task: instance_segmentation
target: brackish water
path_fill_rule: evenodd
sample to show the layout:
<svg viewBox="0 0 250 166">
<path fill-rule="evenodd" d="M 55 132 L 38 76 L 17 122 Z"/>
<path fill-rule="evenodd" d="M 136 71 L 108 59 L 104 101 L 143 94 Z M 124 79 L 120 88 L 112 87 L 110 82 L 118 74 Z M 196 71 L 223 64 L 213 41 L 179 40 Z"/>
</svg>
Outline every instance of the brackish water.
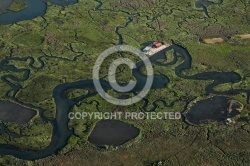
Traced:
<svg viewBox="0 0 250 166">
<path fill-rule="evenodd" d="M 55 154 L 66 145 L 69 138 L 74 132 L 68 128 L 68 114 L 72 108 L 76 103 L 89 97 L 97 95 L 96 91 L 93 84 L 93 80 L 82 80 L 74 82 L 61 84 L 55 87 L 53 91 L 53 98 L 56 105 L 56 116 L 54 120 L 50 120 L 43 116 L 44 109 L 40 108 L 37 108 L 30 104 L 23 103 L 16 98 L 15 97 L 16 93 L 22 88 L 14 83 L 25 81 L 29 79 L 30 70 L 36 70 L 44 68 L 45 64 L 43 61 L 44 56 L 40 56 L 37 60 L 40 64 L 40 67 L 35 67 L 34 64 L 35 60 L 33 57 L 17 58 L 8 57 L 0 61 L 0 71 L 4 71 L 14 73 L 18 73 L 22 74 L 23 78 L 18 78 L 11 74 L 6 74 L 1 76 L 1 80 L 9 85 L 13 91 L 6 92 L 6 97 L 8 97 L 16 103 L 31 108 L 38 110 L 40 116 L 44 121 L 48 121 L 53 125 L 53 129 L 51 142 L 48 147 L 43 150 L 37 151 L 38 150 L 23 149 L 10 145 L 4 144 L 0 144 L 0 155 L 10 155 L 27 160 L 34 160 L 46 157 Z M 239 89 L 226 91 L 214 91 L 213 88 L 219 84 L 228 83 L 235 83 L 240 81 L 241 79 L 240 75 L 234 72 L 204 72 L 189 76 L 182 74 L 182 70 L 190 69 L 192 64 L 192 58 L 186 49 L 178 45 L 175 44 L 150 58 L 151 62 L 160 66 L 167 66 L 176 64 L 179 58 L 177 54 L 181 55 L 185 60 L 175 68 L 175 74 L 179 77 L 186 79 L 201 80 L 212 80 L 214 81 L 205 88 L 207 94 L 213 93 L 214 94 L 233 95 L 244 92 L 247 93 L 247 101 L 249 101 L 249 90 L 243 90 Z M 0 15 L 0 24 L 11 24 L 23 20 L 27 20 L 35 18 L 35 17 L 44 15 L 46 11 L 47 5 L 43 0 L 23 0 L 27 4 L 26 8 L 17 12 L 8 11 Z M 139 71 L 143 64 L 141 61 L 136 64 L 137 68 L 133 69 L 133 76 L 137 79 L 137 84 L 131 93 L 136 93 L 141 90 L 147 77 Z M 154 75 L 154 80 L 152 89 L 160 89 L 166 87 L 169 81 L 166 73 L 161 73 L 163 74 Z M 72 90 L 75 89 L 81 89 L 88 90 L 89 94 L 71 99 L 65 97 L 68 90 Z M 28 61 L 30 62 L 28 68 L 19 69 L 14 66 L 8 64 L 9 61 Z M 166 60 L 165 52 L 172 49 L 174 50 L 174 60 L 169 64 L 160 63 L 159 60 Z M 76 3 L 77 0 L 66 1 L 58 0 L 48 0 L 48 2 L 63 6 Z M 112 89 L 107 81 L 100 80 L 104 90 Z M 119 36 L 119 43 L 123 44 L 122 37 L 119 33 L 119 28 L 116 32 Z M 97 11 L 101 7 L 102 3 L 100 3 L 96 8 Z"/>
<path fill-rule="evenodd" d="M 36 115 L 36 111 L 31 109 L 26 108 L 17 104 L 6 101 L 0 101 L 0 121 L 7 122 L 14 122 L 22 125 L 28 122 Z"/>
<path fill-rule="evenodd" d="M 241 106 L 242 105 L 237 102 L 233 103 L 231 107 L 231 100 L 233 100 L 228 97 L 224 96 L 216 96 L 210 98 L 199 101 L 192 106 L 188 111 L 186 115 L 187 120 L 192 123 L 195 124 L 200 124 L 217 121 L 218 122 L 224 122 L 228 118 L 232 118 L 241 113 L 237 111 Z M 228 111 L 232 108 L 231 112 Z"/>
<path fill-rule="evenodd" d="M 218 2 L 217 3 L 212 1 L 206 0 L 200 0 L 196 2 L 195 5 L 197 8 L 201 8 L 204 13 L 205 13 L 207 17 L 210 17 L 207 9 L 207 6 L 214 5 L 219 5 L 223 3 L 223 0 L 218 0 Z"/>
<path fill-rule="evenodd" d="M 78 0 L 67 0 L 69 1 L 61 0 L 45 0 L 47 1 L 41 0 L 23 0 L 23 1 L 26 5 L 26 7 L 25 8 L 20 10 L 21 11 L 12 11 L 8 10 L 0 15 L 0 25 L 11 24 L 18 22 L 18 21 L 29 20 L 33 19 L 39 16 L 43 16 L 46 12 L 47 8 L 47 3 L 45 2 L 49 2 L 56 5 L 65 6 L 74 4 L 78 2 Z M 1 9 L 1 2 L 0 4 L 0 11 Z"/>
<path fill-rule="evenodd" d="M 0 143 L 0 155 L 12 155 L 18 158 L 29 160 L 33 160 L 43 158 L 55 154 L 66 145 L 69 138 L 73 133 L 68 127 L 68 114 L 74 105 L 80 101 L 93 96 L 98 95 L 93 84 L 93 80 L 82 80 L 74 82 L 61 84 L 55 87 L 53 91 L 53 96 L 56 107 L 56 118 L 52 121 L 53 129 L 51 142 L 49 146 L 43 150 L 39 151 L 31 150 L 21 150 L 17 147 Z M 206 87 L 206 92 L 215 94 L 234 95 L 239 93 L 246 92 L 249 97 L 250 90 L 243 90 L 239 89 L 226 91 L 214 91 L 213 88 L 217 85 L 230 82 L 235 83 L 241 80 L 241 78 L 236 72 L 208 72 L 200 73 L 190 76 L 182 75 L 183 70 L 191 68 L 192 59 L 188 51 L 179 45 L 173 44 L 172 46 L 162 51 L 150 58 L 151 62 L 157 65 L 164 66 L 176 64 L 179 58 L 177 54 L 181 55 L 185 60 L 175 68 L 175 74 L 180 77 L 185 79 L 204 80 L 215 80 Z M 8 57 L 0 62 L 0 69 L 3 71 L 9 71 L 15 73 L 23 73 L 23 78 L 18 78 L 10 74 L 5 75 L 0 78 L 5 82 L 13 89 L 13 95 L 9 94 L 10 98 L 14 101 L 22 105 L 32 108 L 33 106 L 21 102 L 15 98 L 15 95 L 21 88 L 8 80 L 13 80 L 16 82 L 21 82 L 27 80 L 31 69 L 42 69 L 45 65 L 42 59 L 46 56 L 42 56 L 38 58 L 41 67 L 36 67 L 33 65 L 35 61 L 33 57 L 21 58 L 14 58 Z M 142 89 L 141 85 L 145 84 L 146 76 L 140 72 L 140 68 L 144 65 L 141 61 L 136 64 L 137 68 L 133 69 L 133 75 L 137 81 L 137 86 L 133 89 L 132 93 L 136 93 Z M 154 75 L 154 80 L 152 89 L 159 89 L 164 88 L 168 84 L 169 80 L 165 74 L 161 74 L 159 75 Z M 68 99 L 65 94 L 68 90 L 72 90 L 75 89 L 81 89 L 88 90 L 89 94 L 72 99 Z M 29 68 L 25 69 L 20 69 L 16 68 L 11 65 L 8 65 L 8 62 L 13 60 L 18 61 L 25 61 L 29 60 Z M 174 49 L 174 59 L 171 63 L 167 64 L 160 63 L 159 60 L 166 60 L 165 52 Z M 109 83 L 104 80 L 100 80 L 104 90 L 112 89 Z M 48 121 L 48 119 L 42 115 L 43 110 L 40 108 L 33 108 L 40 111 L 40 115 L 43 120 Z"/>
<path fill-rule="evenodd" d="M 139 133 L 139 129 L 133 126 L 123 122 L 115 120 L 102 120 L 98 122 L 88 138 L 88 140 L 89 142 L 98 146 L 106 145 L 110 145 L 117 146 L 123 144 L 128 141 L 137 137 Z"/>
<path fill-rule="evenodd" d="M 13 0 L 1 0 L 0 3 L 0 10 L 7 8 L 12 4 Z"/>
<path fill-rule="evenodd" d="M 11 24 L 15 23 L 19 21 L 28 20 L 33 19 L 39 16 L 43 16 L 46 12 L 47 8 L 47 3 L 45 2 L 49 2 L 53 4 L 61 6 L 65 6 L 72 5 L 78 3 L 78 0 L 66 0 L 68 1 L 62 0 L 22 0 L 26 5 L 27 7 L 18 11 L 17 12 L 8 10 L 0 15 L 0 25 Z M 223 3 L 223 0 L 218 0 L 218 2 L 217 3 L 212 1 L 206 0 L 198 0 L 198 1 L 194 3 L 197 8 L 201 8 L 203 12 L 208 16 L 206 17 L 210 17 L 207 8 L 207 6 L 212 5 L 219 5 Z M 0 10 L 9 7 L 13 1 L 14 0 L 1 0 L 0 5 Z M 97 10 L 101 11 L 101 9 L 100 9 L 103 4 L 103 2 L 99 0 L 94 0 L 99 3 L 98 4 L 95 8 L 95 10 Z M 119 28 L 123 28 L 119 26 L 118 26 L 115 31 L 119 37 L 119 41 L 122 41 L 122 37 L 119 33 Z"/>
</svg>

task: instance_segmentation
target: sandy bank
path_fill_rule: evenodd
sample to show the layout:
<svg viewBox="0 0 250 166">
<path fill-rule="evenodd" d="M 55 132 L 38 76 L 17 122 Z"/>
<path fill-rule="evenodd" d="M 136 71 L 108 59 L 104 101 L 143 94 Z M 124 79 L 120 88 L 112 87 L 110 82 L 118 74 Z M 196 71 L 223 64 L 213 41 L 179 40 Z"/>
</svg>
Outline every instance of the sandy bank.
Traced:
<svg viewBox="0 0 250 166">
<path fill-rule="evenodd" d="M 240 35 L 241 38 L 246 39 L 250 39 L 250 34 L 244 34 Z"/>
</svg>

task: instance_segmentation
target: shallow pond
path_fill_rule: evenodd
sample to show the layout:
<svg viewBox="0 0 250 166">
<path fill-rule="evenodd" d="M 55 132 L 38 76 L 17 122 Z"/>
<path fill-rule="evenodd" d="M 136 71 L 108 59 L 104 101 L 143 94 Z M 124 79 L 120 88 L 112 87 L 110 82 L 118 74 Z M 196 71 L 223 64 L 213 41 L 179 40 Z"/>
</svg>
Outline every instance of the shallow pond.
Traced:
<svg viewBox="0 0 250 166">
<path fill-rule="evenodd" d="M 36 111 L 19 105 L 17 104 L 6 101 L 0 101 L 0 121 L 7 122 L 14 122 L 20 124 L 24 124 L 28 122 L 36 115 Z"/>
<path fill-rule="evenodd" d="M 12 4 L 13 0 L 1 0 L 0 3 L 0 10 L 3 9 L 7 8 Z"/>
<path fill-rule="evenodd" d="M 210 98 L 199 101 L 196 103 L 192 103 L 191 107 L 188 111 L 186 115 L 187 120 L 191 123 L 196 124 L 201 124 L 216 121 L 220 122 L 224 122 L 228 118 L 232 118 L 240 114 L 240 111 L 242 107 L 242 104 L 225 96 L 216 96 Z"/>
<path fill-rule="evenodd" d="M 102 120 L 98 122 L 90 135 L 88 139 L 89 142 L 98 146 L 105 145 L 112 145 L 117 146 L 123 144 L 128 141 L 135 138 L 139 135 L 140 132 L 138 128 L 134 127 L 133 126 L 123 122 L 115 120 Z"/>
</svg>

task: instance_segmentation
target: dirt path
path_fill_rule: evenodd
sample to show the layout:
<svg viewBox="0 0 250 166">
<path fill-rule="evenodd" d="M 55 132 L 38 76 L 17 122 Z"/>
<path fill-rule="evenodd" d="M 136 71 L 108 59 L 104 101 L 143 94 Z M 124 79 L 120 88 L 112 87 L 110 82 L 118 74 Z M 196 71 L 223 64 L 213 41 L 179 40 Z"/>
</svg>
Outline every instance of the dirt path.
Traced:
<svg viewBox="0 0 250 166">
<path fill-rule="evenodd" d="M 219 37 L 217 38 L 208 38 L 204 39 L 204 42 L 208 44 L 213 44 L 220 43 L 224 42 L 223 38 Z M 242 39 L 250 39 L 250 34 L 240 34 L 242 35 L 237 35 Z"/>
<path fill-rule="evenodd" d="M 221 38 L 208 38 L 203 40 L 205 41 L 203 42 L 210 44 L 212 44 L 224 42 L 225 41 Z"/>
<path fill-rule="evenodd" d="M 241 38 L 244 39 L 250 39 L 250 34 L 244 34 L 240 35 Z"/>
</svg>

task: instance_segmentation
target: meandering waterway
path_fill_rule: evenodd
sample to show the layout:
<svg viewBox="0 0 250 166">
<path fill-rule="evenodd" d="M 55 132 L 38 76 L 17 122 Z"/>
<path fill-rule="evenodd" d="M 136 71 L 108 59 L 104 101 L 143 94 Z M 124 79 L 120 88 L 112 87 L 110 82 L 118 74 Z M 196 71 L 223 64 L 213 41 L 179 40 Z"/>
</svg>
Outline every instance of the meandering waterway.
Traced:
<svg viewBox="0 0 250 166">
<path fill-rule="evenodd" d="M 55 154 L 67 144 L 68 138 L 72 135 L 72 131 L 68 127 L 68 114 L 74 105 L 78 102 L 82 100 L 92 96 L 97 95 L 96 91 L 93 84 L 93 80 L 82 80 L 74 82 L 68 83 L 64 83 L 55 87 L 53 91 L 53 96 L 56 106 L 56 118 L 52 121 L 53 127 L 52 139 L 50 145 L 45 149 L 40 151 L 28 150 L 22 150 L 17 147 L 12 146 L 4 144 L 0 144 L 0 155 L 12 155 L 19 158 L 29 160 L 33 160 L 43 158 Z M 176 75 L 180 77 L 185 79 L 204 80 L 215 80 L 205 88 L 207 93 L 219 94 L 232 95 L 237 94 L 242 92 L 246 92 L 249 96 L 250 90 L 242 90 L 240 89 L 224 91 L 217 91 L 213 90 L 214 87 L 220 84 L 231 82 L 235 83 L 241 80 L 241 76 L 234 72 L 208 72 L 200 73 L 190 76 L 182 74 L 183 70 L 191 68 L 192 59 L 188 51 L 179 45 L 173 44 L 172 46 L 166 49 L 154 56 L 150 58 L 151 62 L 161 66 L 165 66 L 172 65 L 176 63 L 178 59 L 177 53 L 183 56 L 185 59 L 182 63 L 175 68 Z M 33 68 L 34 60 L 32 57 L 22 58 L 12 58 L 10 57 L 5 59 L 0 62 L 0 69 L 6 71 L 11 71 L 15 73 L 23 72 L 23 78 L 17 78 L 10 74 L 2 76 L 1 79 L 5 82 L 11 87 L 14 92 L 14 95 L 12 95 L 11 99 L 18 103 L 32 108 L 32 105 L 28 105 L 19 101 L 19 100 L 14 97 L 16 93 L 20 90 L 20 87 L 16 85 L 9 81 L 9 79 L 14 80 L 17 82 L 27 80 L 29 77 L 30 69 L 18 69 L 6 63 L 10 60 L 23 61 L 30 59 L 29 67 L 32 69 Z M 137 63 L 137 68 L 133 69 L 133 75 L 136 79 L 139 86 L 136 86 L 132 93 L 135 93 L 141 90 L 141 85 L 145 84 L 146 76 L 140 72 L 140 69 L 143 65 L 142 61 Z M 164 74 L 160 75 L 155 75 L 155 80 L 154 80 L 152 89 L 164 88 L 168 84 L 169 80 Z M 89 90 L 89 93 L 80 97 L 71 99 L 66 98 L 64 94 L 69 90 L 73 90 L 74 89 L 82 89 Z M 175 57 L 173 61 L 169 64 L 163 64 L 159 63 L 159 60 L 166 59 L 165 52 L 166 51 L 172 50 L 173 48 Z M 101 83 L 105 91 L 106 90 L 111 89 L 110 85 L 106 80 L 101 80 Z M 41 56 L 38 60 L 41 65 L 39 68 L 43 68 L 45 66 Z M 41 116 L 42 119 L 47 120 L 46 117 Z M 44 110 L 40 110 L 41 112 Z"/>
<path fill-rule="evenodd" d="M 62 0 L 49 0 L 45 1 L 41 0 L 23 0 L 23 1 L 26 5 L 26 7 L 25 8 L 20 10 L 21 11 L 14 11 L 8 10 L 0 15 L 0 25 L 11 24 L 21 21 L 26 20 L 30 20 L 35 18 L 39 16 L 43 16 L 46 12 L 47 8 L 47 3 L 45 2 L 49 2 L 56 5 L 65 6 L 74 4 L 78 2 L 78 0 L 70 0 L 66 1 Z M 9 6 L 12 2 L 8 1 L 8 4 L 7 1 L 1 5 L 1 2 L 0 5 L 0 10 L 1 10 L 1 6 L 3 6 L 2 8 L 5 8 Z"/>
<path fill-rule="evenodd" d="M 21 149 L 12 145 L 0 144 L 0 155 L 10 155 L 27 160 L 33 160 L 43 158 L 55 154 L 66 145 L 69 138 L 73 133 L 68 127 L 69 120 L 68 118 L 68 114 L 72 108 L 76 103 L 89 97 L 97 95 L 97 93 L 94 87 L 93 80 L 82 80 L 74 82 L 61 84 L 55 87 L 53 91 L 53 96 L 56 107 L 56 116 L 54 120 L 50 120 L 43 116 L 44 109 L 37 108 L 30 104 L 23 103 L 16 98 L 15 97 L 16 93 L 20 90 L 19 86 L 12 82 L 21 82 L 29 80 L 30 70 L 35 69 L 41 69 L 46 65 L 43 61 L 43 55 L 36 60 L 40 63 L 40 67 L 35 67 L 34 64 L 35 60 L 33 57 L 17 58 L 8 57 L 0 61 L 0 71 L 8 71 L 12 73 L 22 73 L 23 77 L 22 78 L 18 78 L 11 74 L 5 74 L 0 78 L 11 87 L 11 91 L 6 93 L 6 97 L 8 97 L 15 102 L 26 107 L 38 110 L 41 118 L 46 121 L 50 121 L 53 126 L 53 129 L 51 142 L 48 147 L 43 150 L 37 151 L 38 150 Z M 239 82 L 241 79 L 240 75 L 234 72 L 205 72 L 192 75 L 184 75 L 182 71 L 191 68 L 192 62 L 192 58 L 186 49 L 178 45 L 174 44 L 172 46 L 158 53 L 154 56 L 150 58 L 150 61 L 155 64 L 161 66 L 175 65 L 179 58 L 177 54 L 181 55 L 185 60 L 175 68 L 175 74 L 179 77 L 186 79 L 201 80 L 213 80 L 213 83 L 209 84 L 205 89 L 208 94 L 216 94 L 233 95 L 244 92 L 247 93 L 247 101 L 249 101 L 250 90 L 242 90 L 240 89 L 224 91 L 215 91 L 214 87 L 220 84 L 228 83 L 232 82 L 233 83 Z M 23 0 L 27 4 L 26 8 L 17 12 L 7 11 L 0 15 L 0 24 L 11 24 L 19 21 L 32 19 L 38 16 L 42 16 L 46 11 L 47 6 L 46 2 L 39 0 Z M 136 64 L 137 68 L 133 69 L 133 76 L 137 79 L 137 84 L 131 93 L 136 93 L 141 90 L 146 80 L 146 76 L 139 70 L 143 65 L 142 61 Z M 152 89 L 160 89 L 165 87 L 170 82 L 166 72 L 155 76 Z M 64 94 L 69 90 L 73 90 L 74 89 L 81 89 L 88 90 L 89 94 L 71 99 L 66 98 Z M 19 69 L 14 66 L 8 64 L 9 60 L 16 61 L 26 61 L 30 59 L 29 68 L 23 69 Z M 158 60 L 166 60 L 165 51 L 174 50 L 174 58 L 172 62 L 167 64 L 161 63 Z M 65 6 L 76 3 L 77 0 L 66 1 L 54 0 L 48 0 L 48 1 L 57 5 Z M 104 90 L 112 89 L 107 81 L 100 80 Z M 116 32 L 119 37 L 119 44 L 122 44 L 122 37 L 119 32 L 119 26 L 116 30 Z M 101 1 L 95 9 L 98 10 L 102 6 Z"/>
</svg>

